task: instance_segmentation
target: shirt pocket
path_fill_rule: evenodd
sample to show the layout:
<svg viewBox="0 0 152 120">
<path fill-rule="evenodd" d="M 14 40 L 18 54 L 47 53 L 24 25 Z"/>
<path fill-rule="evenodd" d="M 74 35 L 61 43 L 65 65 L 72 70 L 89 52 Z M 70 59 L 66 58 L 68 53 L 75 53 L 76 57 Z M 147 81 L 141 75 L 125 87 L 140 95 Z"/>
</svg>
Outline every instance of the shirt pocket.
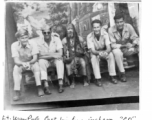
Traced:
<svg viewBox="0 0 152 120">
<path fill-rule="evenodd" d="M 124 40 L 128 40 L 130 36 L 128 31 L 126 32 L 125 33 L 123 37 Z"/>
<path fill-rule="evenodd" d="M 20 58 L 24 63 L 24 61 L 28 61 L 32 59 L 33 55 L 32 54 L 32 50 L 30 49 L 20 49 L 19 54 L 20 54 Z"/>
<path fill-rule="evenodd" d="M 39 45 L 38 48 L 40 53 L 44 52 L 48 52 L 48 48 L 47 47 L 43 45 Z"/>
<path fill-rule="evenodd" d="M 56 52 L 57 50 L 57 46 L 56 42 L 52 41 L 54 42 L 49 46 L 49 52 Z"/>
</svg>

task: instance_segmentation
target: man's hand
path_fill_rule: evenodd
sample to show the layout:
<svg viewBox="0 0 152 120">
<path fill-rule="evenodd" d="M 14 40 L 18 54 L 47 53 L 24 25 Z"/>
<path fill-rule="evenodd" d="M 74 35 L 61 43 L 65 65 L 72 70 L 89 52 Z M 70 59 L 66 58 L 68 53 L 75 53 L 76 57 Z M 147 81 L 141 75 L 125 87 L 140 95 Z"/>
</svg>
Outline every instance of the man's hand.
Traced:
<svg viewBox="0 0 152 120">
<path fill-rule="evenodd" d="M 127 51 L 134 52 L 136 50 L 133 48 L 131 48 Z"/>
<path fill-rule="evenodd" d="M 30 63 L 28 62 L 23 62 L 22 65 L 24 70 L 30 70 Z"/>
<path fill-rule="evenodd" d="M 128 49 L 132 48 L 134 46 L 130 43 L 127 43 L 126 46 Z"/>
<path fill-rule="evenodd" d="M 108 53 L 105 51 L 101 51 L 99 54 L 100 57 L 103 58 L 107 58 L 108 57 Z"/>
</svg>

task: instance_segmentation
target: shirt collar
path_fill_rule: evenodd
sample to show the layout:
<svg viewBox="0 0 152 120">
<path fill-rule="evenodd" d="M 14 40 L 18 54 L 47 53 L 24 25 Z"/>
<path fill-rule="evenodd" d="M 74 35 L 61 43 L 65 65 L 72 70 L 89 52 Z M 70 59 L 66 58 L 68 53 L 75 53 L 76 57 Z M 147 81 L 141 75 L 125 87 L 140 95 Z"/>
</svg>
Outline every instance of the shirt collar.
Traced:
<svg viewBox="0 0 152 120">
<path fill-rule="evenodd" d="M 124 24 L 123 32 L 124 30 L 124 32 L 128 31 L 128 29 L 127 24 Z M 118 32 L 115 24 L 112 29 L 113 32 Z"/>
<path fill-rule="evenodd" d="M 48 46 L 48 45 L 45 41 L 43 37 L 42 42 L 42 44 L 46 46 Z M 50 43 L 51 45 L 52 41 L 54 43 L 55 42 L 53 36 L 54 35 L 51 35 L 51 39 L 52 39 Z"/>
</svg>

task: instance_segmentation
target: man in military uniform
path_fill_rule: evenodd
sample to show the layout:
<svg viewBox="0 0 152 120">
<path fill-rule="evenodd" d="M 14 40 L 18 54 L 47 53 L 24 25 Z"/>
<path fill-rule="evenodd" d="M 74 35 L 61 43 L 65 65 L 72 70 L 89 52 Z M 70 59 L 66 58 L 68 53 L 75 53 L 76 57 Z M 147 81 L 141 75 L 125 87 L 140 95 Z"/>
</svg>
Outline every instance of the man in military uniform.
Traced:
<svg viewBox="0 0 152 120">
<path fill-rule="evenodd" d="M 38 88 L 38 96 L 40 96 L 44 95 L 44 93 L 41 87 L 40 73 L 39 64 L 37 62 L 38 58 L 38 54 L 39 52 L 36 43 L 33 41 L 29 40 L 29 36 L 28 31 L 24 29 L 20 29 L 15 35 L 18 40 L 19 41 L 14 42 L 11 47 L 12 54 L 13 60 L 14 58 L 15 65 L 13 70 L 13 74 L 14 84 L 15 95 L 13 99 L 14 100 L 16 101 L 19 100 L 20 96 L 20 88 L 22 77 L 22 72 L 28 70 L 32 70 L 34 74 L 35 79 L 37 88 Z"/>
<path fill-rule="evenodd" d="M 62 43 L 60 39 L 58 34 L 54 33 L 51 33 L 50 27 L 49 26 L 45 26 L 42 30 L 42 32 L 44 36 L 44 40 L 41 39 L 37 41 L 38 46 L 39 50 L 39 62 L 41 74 L 41 80 L 42 80 L 44 84 L 45 90 L 44 92 L 47 94 L 51 94 L 51 92 L 49 88 L 49 85 L 47 79 L 47 68 L 53 65 L 55 65 L 56 66 L 57 74 L 59 85 L 59 93 L 62 93 L 64 91 L 63 88 L 63 80 L 64 70 L 64 66 L 62 57 L 63 53 L 62 49 L 63 49 Z"/>
<path fill-rule="evenodd" d="M 122 14 L 117 12 L 114 18 L 115 22 L 115 25 L 110 28 L 109 29 L 109 35 L 111 43 L 112 51 L 113 49 L 113 54 L 114 54 L 117 65 L 121 74 L 120 77 L 121 81 L 126 82 L 125 70 L 123 64 L 123 57 L 125 57 L 129 60 L 130 59 L 132 55 L 140 53 L 139 52 L 139 38 L 134 29 L 130 24 L 124 22 L 124 18 Z"/>
<path fill-rule="evenodd" d="M 108 63 L 108 69 L 110 77 L 112 82 L 116 84 L 117 83 L 117 79 L 115 78 L 116 74 L 115 67 L 115 60 L 113 55 L 111 51 L 110 43 L 108 34 L 105 30 L 101 28 L 101 24 L 102 24 L 100 20 L 95 20 L 90 24 L 92 24 L 93 32 L 90 33 L 87 37 L 87 44 L 89 51 L 90 49 L 91 55 L 91 60 L 93 71 L 96 81 L 96 85 L 98 86 L 102 86 L 102 83 L 100 71 L 100 59 L 106 59 Z"/>
<path fill-rule="evenodd" d="M 64 60 L 66 67 L 68 76 L 71 81 L 71 86 L 69 87 L 74 88 L 75 86 L 75 80 L 73 79 L 73 75 L 81 74 L 84 82 L 84 86 L 88 86 L 90 84 L 88 84 L 86 69 L 86 63 L 84 59 L 84 51 L 82 47 L 83 39 L 79 36 L 78 36 L 74 26 L 73 24 L 68 24 L 67 27 L 67 37 L 63 39 L 62 43 L 64 47 Z"/>
</svg>

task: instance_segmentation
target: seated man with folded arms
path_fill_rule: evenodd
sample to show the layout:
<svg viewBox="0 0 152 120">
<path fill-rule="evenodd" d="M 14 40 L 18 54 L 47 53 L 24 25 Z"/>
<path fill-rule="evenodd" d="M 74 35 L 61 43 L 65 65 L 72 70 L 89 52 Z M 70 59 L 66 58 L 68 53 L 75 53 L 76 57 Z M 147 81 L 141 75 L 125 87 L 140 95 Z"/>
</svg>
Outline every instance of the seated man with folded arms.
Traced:
<svg viewBox="0 0 152 120">
<path fill-rule="evenodd" d="M 21 29 L 15 35 L 18 40 L 19 41 L 14 42 L 11 46 L 12 56 L 14 60 L 15 64 L 13 71 L 14 86 L 15 94 L 14 98 L 12 99 L 15 101 L 19 100 L 20 96 L 20 88 L 22 77 L 22 72 L 28 70 L 32 70 L 32 71 L 34 74 L 35 79 L 37 88 L 38 90 L 38 96 L 40 96 L 44 95 L 44 93 L 41 87 L 40 72 L 39 65 L 37 61 L 38 59 L 38 52 L 39 54 L 38 48 L 34 42 L 34 41 L 29 40 L 29 35 L 27 30 Z"/>
<path fill-rule="evenodd" d="M 101 21 L 96 19 L 97 20 L 92 21 L 92 26 L 93 32 L 90 33 L 87 37 L 87 44 L 89 51 L 90 49 L 91 55 L 91 60 L 93 71 L 95 77 L 96 83 L 96 85 L 100 87 L 101 85 L 102 87 L 102 83 L 100 71 L 100 59 L 103 60 L 101 59 L 106 59 L 108 63 L 108 69 L 110 77 L 112 82 L 116 84 L 117 83 L 117 79 L 115 78 L 116 74 L 115 67 L 115 60 L 113 55 L 111 51 L 110 43 L 108 33 L 100 26 L 102 25 Z"/>
<path fill-rule="evenodd" d="M 115 18 L 114 16 L 115 24 L 115 25 L 110 28 L 108 30 L 111 43 L 112 51 L 115 57 L 115 60 L 121 74 L 120 75 L 120 79 L 122 82 L 126 82 L 125 71 L 123 64 L 123 57 L 125 57 L 127 58 L 132 55 L 139 53 L 139 38 L 134 29 L 130 24 L 124 22 L 124 18 L 122 13 L 116 13 Z"/>
<path fill-rule="evenodd" d="M 50 92 L 47 76 L 47 68 L 51 67 L 52 65 L 56 67 L 58 80 L 59 84 L 59 91 L 57 92 L 62 93 L 64 91 L 63 86 L 64 67 L 62 55 L 63 55 L 63 48 L 62 43 L 60 39 L 58 34 L 54 33 L 52 33 L 50 28 L 47 24 L 42 30 L 42 34 L 43 32 L 44 39 L 41 39 L 37 40 L 37 43 L 39 51 L 39 63 L 41 75 L 41 80 L 43 84 L 45 89 L 44 90 L 45 94 L 51 94 L 51 90 Z"/>
<path fill-rule="evenodd" d="M 82 47 L 82 45 L 83 39 L 79 36 L 78 35 L 75 28 L 73 24 L 68 24 L 67 27 L 67 36 L 63 39 L 62 43 L 64 47 L 64 60 L 68 76 L 71 82 L 71 86 L 69 87 L 74 88 L 75 88 L 75 81 L 73 77 L 75 77 L 72 75 L 76 74 L 80 74 L 82 75 L 83 83 L 84 81 L 84 86 L 88 86 L 89 85 L 88 82 L 86 68 L 86 63 L 84 57 L 84 51 Z"/>
</svg>

